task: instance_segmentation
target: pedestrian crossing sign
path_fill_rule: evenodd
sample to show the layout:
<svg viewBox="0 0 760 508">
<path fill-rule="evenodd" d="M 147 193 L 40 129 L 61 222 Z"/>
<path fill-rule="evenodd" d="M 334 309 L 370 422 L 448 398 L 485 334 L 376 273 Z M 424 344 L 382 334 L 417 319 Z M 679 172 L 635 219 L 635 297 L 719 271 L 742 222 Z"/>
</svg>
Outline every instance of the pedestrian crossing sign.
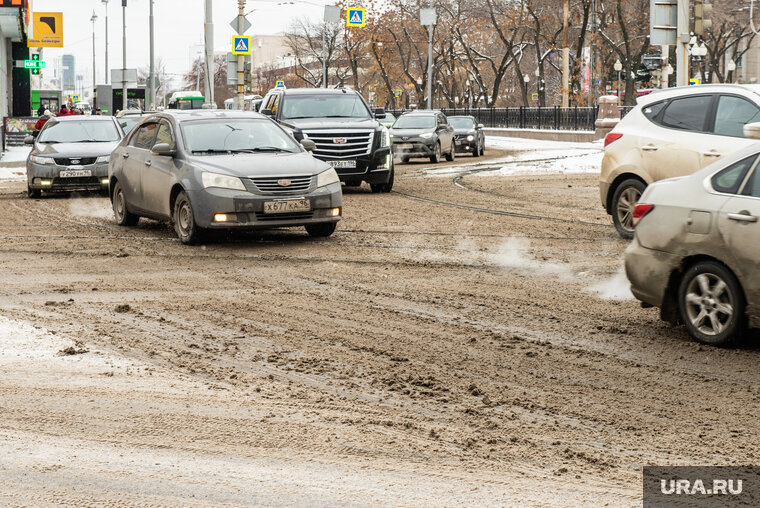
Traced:
<svg viewBox="0 0 760 508">
<path fill-rule="evenodd" d="M 232 54 L 237 55 L 251 55 L 251 36 L 237 35 L 232 37 Z"/>
<path fill-rule="evenodd" d="M 284 80 L 277 80 L 276 83 L 276 88 L 285 88 L 285 85 Z"/>
<path fill-rule="evenodd" d="M 365 8 L 348 7 L 346 14 L 346 26 L 351 27 L 365 27 Z"/>
</svg>

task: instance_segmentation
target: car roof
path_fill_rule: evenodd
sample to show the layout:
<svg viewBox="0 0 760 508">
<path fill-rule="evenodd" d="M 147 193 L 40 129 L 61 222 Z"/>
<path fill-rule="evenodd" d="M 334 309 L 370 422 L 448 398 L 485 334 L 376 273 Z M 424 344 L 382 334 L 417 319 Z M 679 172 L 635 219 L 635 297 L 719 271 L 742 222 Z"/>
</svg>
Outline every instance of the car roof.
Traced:
<svg viewBox="0 0 760 508">
<path fill-rule="evenodd" d="M 693 86 L 686 86 L 657 90 L 650 93 L 637 99 L 637 104 L 644 105 L 675 97 L 707 93 L 712 93 L 738 91 L 751 92 L 760 95 L 760 84 L 727 84 L 705 84 Z"/>
<path fill-rule="evenodd" d="M 53 117 L 49 120 L 54 120 L 58 122 L 83 121 L 113 121 L 113 117 L 96 115 L 68 115 L 70 116 Z"/>
<path fill-rule="evenodd" d="M 475 117 L 471 115 L 451 115 L 447 116 L 448 119 L 457 118 L 465 118 L 475 120 Z"/>
<path fill-rule="evenodd" d="M 414 110 L 416 111 L 411 111 L 403 113 L 402 116 L 411 115 L 415 115 L 426 116 L 433 115 L 441 113 L 441 111 L 439 110 Z"/>
<path fill-rule="evenodd" d="M 268 117 L 256 112 L 250 111 L 246 111 L 219 109 L 208 109 L 204 110 L 166 110 L 155 115 L 158 117 L 173 117 L 178 122 L 208 119 L 229 119 L 240 118 L 263 119 L 268 119 Z"/>
<path fill-rule="evenodd" d="M 352 93 L 357 93 L 356 91 L 348 88 L 275 88 L 269 91 L 271 92 L 280 91 L 288 95 L 336 95 Z"/>
</svg>

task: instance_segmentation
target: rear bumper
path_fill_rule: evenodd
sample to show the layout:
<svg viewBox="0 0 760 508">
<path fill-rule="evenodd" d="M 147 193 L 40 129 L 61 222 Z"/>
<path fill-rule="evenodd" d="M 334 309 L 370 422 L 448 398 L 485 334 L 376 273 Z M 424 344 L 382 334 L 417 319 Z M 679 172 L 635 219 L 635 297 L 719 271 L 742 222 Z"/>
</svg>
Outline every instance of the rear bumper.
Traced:
<svg viewBox="0 0 760 508">
<path fill-rule="evenodd" d="M 611 214 L 611 211 L 608 206 L 608 195 L 610 188 L 610 183 L 602 181 L 601 180 L 599 184 L 600 196 L 601 204 L 608 214 Z"/>
<path fill-rule="evenodd" d="M 635 236 L 625 253 L 625 269 L 630 285 L 631 292 L 639 301 L 661 308 L 671 274 L 678 266 L 681 259 L 674 255 L 661 251 L 645 248 L 639 242 Z"/>
</svg>

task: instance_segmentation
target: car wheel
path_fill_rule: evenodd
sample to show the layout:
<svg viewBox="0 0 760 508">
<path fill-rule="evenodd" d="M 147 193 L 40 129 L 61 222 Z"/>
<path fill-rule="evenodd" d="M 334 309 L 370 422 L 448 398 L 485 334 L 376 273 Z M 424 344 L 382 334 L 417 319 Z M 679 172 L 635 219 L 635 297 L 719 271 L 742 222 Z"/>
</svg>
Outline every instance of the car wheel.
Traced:
<svg viewBox="0 0 760 508">
<path fill-rule="evenodd" d="M 193 209 L 188 197 L 184 191 L 179 193 L 176 199 L 173 211 L 173 219 L 175 232 L 182 243 L 190 245 L 197 243 L 202 239 L 203 231 L 195 222 Z"/>
<path fill-rule="evenodd" d="M 393 167 L 391 169 L 390 176 L 388 182 L 384 183 L 376 184 L 370 184 L 371 189 L 373 193 L 387 193 L 391 192 L 394 183 L 395 171 Z"/>
<path fill-rule="evenodd" d="M 403 157 L 402 158 L 402 163 L 407 164 L 405 163 L 409 163 L 410 159 L 410 157 L 405 157 L 407 156 Z"/>
<path fill-rule="evenodd" d="M 472 155 L 474 157 L 479 157 L 480 155 L 480 143 L 478 142 L 476 146 L 473 150 Z"/>
<path fill-rule="evenodd" d="M 114 187 L 112 205 L 116 222 L 122 226 L 135 226 L 139 220 L 139 216 L 133 214 L 128 211 L 127 202 L 120 184 L 118 181 Z"/>
<path fill-rule="evenodd" d="M 697 340 L 706 344 L 723 347 L 731 345 L 740 339 L 746 327 L 745 304 L 744 294 L 735 276 L 722 264 L 712 261 L 705 261 L 696 264 L 689 269 L 681 280 L 678 293 L 678 301 L 681 318 L 691 336 Z"/>
<path fill-rule="evenodd" d="M 310 237 L 327 237 L 331 235 L 336 230 L 337 224 L 335 221 L 330 223 L 322 223 L 305 225 L 305 228 Z"/>
<path fill-rule="evenodd" d="M 447 161 L 451 162 L 454 161 L 456 156 L 455 151 L 455 146 L 453 141 L 452 140 L 450 151 L 445 157 Z"/>
<path fill-rule="evenodd" d="M 28 186 L 27 191 L 28 198 L 33 199 L 37 199 L 41 198 L 41 190 L 37 189 L 32 189 L 32 188 Z"/>
<path fill-rule="evenodd" d="M 480 149 L 480 154 L 481 156 L 485 155 L 485 142 L 484 139 Z"/>
<path fill-rule="evenodd" d="M 632 239 L 634 234 L 633 217 L 633 211 L 636 204 L 640 198 L 646 186 L 643 182 L 637 179 L 629 179 L 622 182 L 615 191 L 612 202 L 612 209 L 613 221 L 616 228 L 621 237 L 628 239 Z"/>
<path fill-rule="evenodd" d="M 439 163 L 441 159 L 441 147 L 440 142 L 437 142 L 436 145 L 434 155 L 430 156 L 430 161 L 433 163 Z"/>
</svg>

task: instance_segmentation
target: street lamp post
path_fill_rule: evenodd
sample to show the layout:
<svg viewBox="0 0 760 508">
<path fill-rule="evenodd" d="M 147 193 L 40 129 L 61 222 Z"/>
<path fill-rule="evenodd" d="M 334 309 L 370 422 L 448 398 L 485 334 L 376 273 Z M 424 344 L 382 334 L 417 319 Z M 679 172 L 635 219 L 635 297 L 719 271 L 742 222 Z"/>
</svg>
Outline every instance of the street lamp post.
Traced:
<svg viewBox="0 0 760 508">
<path fill-rule="evenodd" d="M 122 81 L 122 109 L 124 112 L 127 108 L 128 102 L 128 96 L 126 76 L 126 47 L 127 49 L 126 40 L 126 10 L 127 0 L 122 0 L 122 25 L 123 39 L 122 43 L 123 49 Z"/>
<path fill-rule="evenodd" d="M 109 76 L 108 53 L 109 53 L 108 48 L 108 0 L 101 0 L 104 6 L 105 10 L 105 65 L 104 69 L 105 79 L 105 84 L 108 84 L 109 80 Z"/>
<path fill-rule="evenodd" d="M 617 95 L 619 104 L 623 104 L 622 103 L 620 99 L 620 90 L 621 72 L 623 67 L 622 64 L 619 59 L 617 59 L 614 65 L 614 69 L 617 73 Z"/>
<path fill-rule="evenodd" d="M 154 27 L 153 4 L 153 0 L 149 0 L 149 40 L 150 44 L 149 55 L 149 85 L 148 89 L 149 93 L 148 97 L 150 109 L 155 111 L 155 94 L 156 96 L 155 84 L 154 49 Z"/>
<path fill-rule="evenodd" d="M 92 80 L 93 98 L 95 93 L 96 85 L 96 63 L 95 40 L 95 23 L 97 19 L 97 16 L 93 10 L 92 16 L 90 20 L 92 23 L 93 32 L 92 33 Z"/>
</svg>

